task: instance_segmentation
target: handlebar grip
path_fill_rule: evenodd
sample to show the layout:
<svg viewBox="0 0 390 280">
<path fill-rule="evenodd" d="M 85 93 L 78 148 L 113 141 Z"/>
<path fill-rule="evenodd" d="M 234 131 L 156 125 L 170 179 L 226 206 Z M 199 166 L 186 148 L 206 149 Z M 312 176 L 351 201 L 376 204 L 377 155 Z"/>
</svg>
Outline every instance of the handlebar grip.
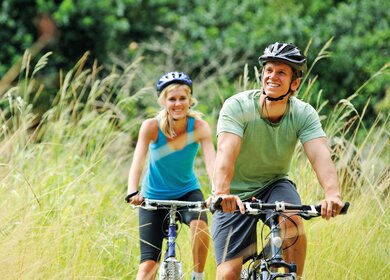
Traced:
<svg viewBox="0 0 390 280">
<path fill-rule="evenodd" d="M 215 202 L 211 203 L 210 208 L 209 208 L 211 213 L 213 213 L 217 210 L 222 210 L 221 201 L 222 203 L 223 199 L 222 197 L 218 197 L 218 198 Z"/>
<path fill-rule="evenodd" d="M 348 214 L 347 213 L 348 209 L 350 205 L 350 202 L 345 202 L 343 208 L 341 209 L 339 214 L 342 215 Z M 318 213 L 321 214 L 321 205 L 317 205 L 315 208 Z"/>
<path fill-rule="evenodd" d="M 140 192 L 138 190 L 134 192 L 129 194 L 125 197 L 125 200 L 128 204 L 130 202 L 130 198 L 138 194 Z"/>
<path fill-rule="evenodd" d="M 349 202 L 345 202 L 344 206 L 343 207 L 340 212 L 341 215 L 347 214 L 348 209 L 350 205 L 350 203 Z"/>
</svg>

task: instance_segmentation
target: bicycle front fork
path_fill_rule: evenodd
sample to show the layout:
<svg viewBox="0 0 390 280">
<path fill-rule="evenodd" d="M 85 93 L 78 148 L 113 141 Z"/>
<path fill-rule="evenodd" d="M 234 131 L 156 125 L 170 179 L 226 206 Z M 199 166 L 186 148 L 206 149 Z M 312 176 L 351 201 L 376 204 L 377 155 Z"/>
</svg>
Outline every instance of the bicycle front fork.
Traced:
<svg viewBox="0 0 390 280">
<path fill-rule="evenodd" d="M 168 231 L 167 250 L 165 254 L 164 259 L 160 265 L 159 274 L 159 280 L 178 280 L 182 279 L 182 266 L 181 262 L 176 259 L 176 250 L 175 252 L 177 234 L 176 229 L 176 209 L 174 208 L 170 210 L 170 216 L 169 214 L 170 219 Z"/>
<path fill-rule="evenodd" d="M 261 260 L 260 268 L 260 272 L 261 278 L 257 278 L 257 279 L 266 280 L 271 280 L 276 279 L 280 280 L 282 279 L 291 280 L 295 280 L 296 278 L 296 265 L 293 263 L 288 263 L 282 260 L 274 261 L 269 261 Z M 287 270 L 288 272 L 283 273 L 278 271 L 278 268 L 282 268 Z"/>
</svg>

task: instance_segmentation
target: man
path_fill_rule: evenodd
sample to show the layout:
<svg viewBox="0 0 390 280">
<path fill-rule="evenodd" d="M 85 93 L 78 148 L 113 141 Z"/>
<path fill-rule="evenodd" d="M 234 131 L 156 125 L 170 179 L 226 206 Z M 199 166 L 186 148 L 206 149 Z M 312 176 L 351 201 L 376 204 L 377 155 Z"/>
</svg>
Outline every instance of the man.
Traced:
<svg viewBox="0 0 390 280">
<path fill-rule="evenodd" d="M 244 214 L 243 202 L 256 197 L 267 203 L 282 201 L 295 204 L 301 204 L 300 197 L 293 182 L 287 178 L 294 150 L 298 140 L 302 143 L 307 156 L 325 193 L 325 197 L 321 202 L 321 216 L 327 220 L 339 214 L 343 204 L 341 200 L 336 171 L 332 162 L 325 134 L 321 126 L 318 115 L 312 106 L 294 97 L 294 93 L 299 87 L 302 75 L 306 68 L 306 58 L 294 44 L 274 43 L 267 47 L 259 60 L 262 67 L 262 89 L 242 92 L 230 97 L 224 104 L 221 110 L 217 127 L 218 145 L 213 183 L 215 196 L 224 198 L 221 203 L 223 211 L 214 212 L 212 224 L 212 234 L 217 262 L 217 279 L 238 279 L 244 262 L 256 251 L 256 219 L 232 212 L 238 208 Z M 296 216 L 292 218 L 299 227 L 299 240 L 284 252 L 284 256 L 288 262 L 294 261 L 297 266 L 297 276 L 302 276 L 306 250 L 306 240 L 301 219 Z M 286 225 L 287 231 L 291 223 Z"/>
</svg>

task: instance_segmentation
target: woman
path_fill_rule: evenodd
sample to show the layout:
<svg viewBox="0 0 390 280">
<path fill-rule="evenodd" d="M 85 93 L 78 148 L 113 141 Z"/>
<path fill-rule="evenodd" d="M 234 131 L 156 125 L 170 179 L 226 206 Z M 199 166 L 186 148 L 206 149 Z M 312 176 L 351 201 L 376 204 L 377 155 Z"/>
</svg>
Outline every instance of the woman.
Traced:
<svg viewBox="0 0 390 280">
<path fill-rule="evenodd" d="M 190 108 L 197 104 L 192 95 L 192 81 L 186 74 L 179 72 L 169 72 L 161 77 L 156 84 L 158 101 L 162 109 L 156 117 L 145 120 L 140 128 L 138 141 L 135 149 L 132 163 L 129 173 L 127 202 L 137 205 L 142 203 L 144 197 L 152 199 L 169 199 L 193 201 L 200 201 L 204 199 L 200 189 L 200 185 L 194 171 L 194 162 L 200 144 L 203 151 L 207 172 L 211 182 L 214 167 L 215 151 L 212 141 L 210 126 L 200 118 L 200 114 Z M 166 212 L 162 211 L 149 211 L 139 208 L 139 222 L 141 261 L 137 276 L 138 280 L 154 279 L 160 258 L 163 238 L 162 225 Z M 189 225 L 192 239 L 192 252 L 194 264 L 193 279 L 204 279 L 204 268 L 207 256 L 209 241 L 209 234 L 207 224 L 207 217 L 205 213 L 200 214 L 195 212 L 182 211 L 183 223 Z M 147 167 L 140 192 L 137 191 L 147 154 L 149 154 Z"/>
</svg>

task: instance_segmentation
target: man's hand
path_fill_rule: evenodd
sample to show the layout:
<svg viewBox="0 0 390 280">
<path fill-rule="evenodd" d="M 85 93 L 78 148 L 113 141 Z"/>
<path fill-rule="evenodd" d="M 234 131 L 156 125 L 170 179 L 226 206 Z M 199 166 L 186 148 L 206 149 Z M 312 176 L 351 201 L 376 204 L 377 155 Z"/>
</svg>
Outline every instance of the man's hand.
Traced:
<svg viewBox="0 0 390 280">
<path fill-rule="evenodd" d="M 328 220 L 332 217 L 336 217 L 340 212 L 344 205 L 345 204 L 341 201 L 339 196 L 328 196 L 320 202 L 321 206 L 321 216 L 327 220 Z"/>
<path fill-rule="evenodd" d="M 220 204 L 224 212 L 233 213 L 238 208 L 242 214 L 245 214 L 245 208 L 241 200 L 238 196 L 234 195 L 219 195 L 221 196 L 216 196 L 215 202 L 218 198 L 222 198 L 222 202 Z"/>
</svg>

